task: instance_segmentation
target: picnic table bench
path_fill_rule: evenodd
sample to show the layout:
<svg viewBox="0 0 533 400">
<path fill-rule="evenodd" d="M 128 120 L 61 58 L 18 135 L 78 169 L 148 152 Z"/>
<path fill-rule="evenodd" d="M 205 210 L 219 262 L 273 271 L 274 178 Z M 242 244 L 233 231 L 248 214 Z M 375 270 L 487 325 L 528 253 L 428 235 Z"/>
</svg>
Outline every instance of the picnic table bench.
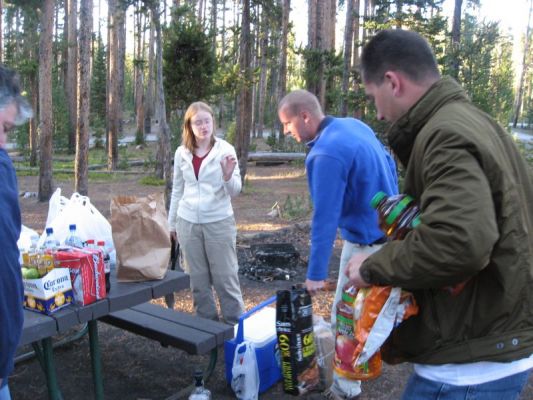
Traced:
<svg viewBox="0 0 533 400">
<path fill-rule="evenodd" d="M 164 346 L 171 346 L 184 351 L 192 355 L 201 355 L 210 352 L 210 360 L 204 374 L 206 382 L 214 371 L 218 356 L 218 347 L 224 344 L 224 340 L 234 338 L 234 327 L 224 323 L 211 320 L 149 303 L 146 303 L 108 314 L 99 320 L 119 328 L 159 342 Z M 166 399 L 176 399 L 189 392 L 190 388 L 188 387 Z"/>
</svg>

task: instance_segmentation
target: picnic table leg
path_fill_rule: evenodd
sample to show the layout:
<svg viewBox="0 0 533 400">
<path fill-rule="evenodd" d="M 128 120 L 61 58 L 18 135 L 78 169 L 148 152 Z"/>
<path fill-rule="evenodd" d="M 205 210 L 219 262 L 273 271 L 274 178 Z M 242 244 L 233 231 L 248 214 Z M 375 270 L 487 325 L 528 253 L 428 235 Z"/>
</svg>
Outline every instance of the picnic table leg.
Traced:
<svg viewBox="0 0 533 400">
<path fill-rule="evenodd" d="M 101 367 L 101 358 L 99 346 L 98 335 L 97 320 L 91 320 L 88 322 L 89 334 L 91 360 L 93 380 L 95 391 L 95 398 L 98 400 L 103 400 L 104 398 L 103 381 Z"/>
<path fill-rule="evenodd" d="M 63 400 L 63 398 L 58 384 L 57 379 L 53 357 L 53 352 L 52 339 L 49 337 L 41 340 L 42 349 L 37 342 L 32 343 L 35 353 L 46 376 L 48 395 L 50 400 Z"/>
</svg>

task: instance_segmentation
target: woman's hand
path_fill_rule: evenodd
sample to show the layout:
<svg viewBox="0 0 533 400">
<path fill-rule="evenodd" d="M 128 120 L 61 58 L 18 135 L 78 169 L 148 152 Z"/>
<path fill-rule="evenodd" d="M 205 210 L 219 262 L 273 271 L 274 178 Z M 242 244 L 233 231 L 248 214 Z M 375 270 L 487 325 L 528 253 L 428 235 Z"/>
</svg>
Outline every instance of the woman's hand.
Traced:
<svg viewBox="0 0 533 400">
<path fill-rule="evenodd" d="M 235 168 L 237 164 L 237 159 L 233 155 L 229 154 L 223 157 L 220 162 L 223 174 L 223 178 L 226 182 L 230 180 L 233 174 Z"/>
</svg>

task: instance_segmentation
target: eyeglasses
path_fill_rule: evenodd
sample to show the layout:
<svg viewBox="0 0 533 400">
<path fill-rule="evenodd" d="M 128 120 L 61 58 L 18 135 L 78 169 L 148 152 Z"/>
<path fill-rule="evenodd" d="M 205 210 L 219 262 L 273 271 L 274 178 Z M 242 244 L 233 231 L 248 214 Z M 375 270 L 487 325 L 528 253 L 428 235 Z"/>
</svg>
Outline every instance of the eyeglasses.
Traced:
<svg viewBox="0 0 533 400">
<path fill-rule="evenodd" d="M 209 126 L 212 122 L 212 120 L 208 118 L 209 119 L 198 120 L 194 121 L 190 121 L 192 122 L 190 123 L 196 127 L 202 127 L 203 125 L 207 125 Z"/>
</svg>

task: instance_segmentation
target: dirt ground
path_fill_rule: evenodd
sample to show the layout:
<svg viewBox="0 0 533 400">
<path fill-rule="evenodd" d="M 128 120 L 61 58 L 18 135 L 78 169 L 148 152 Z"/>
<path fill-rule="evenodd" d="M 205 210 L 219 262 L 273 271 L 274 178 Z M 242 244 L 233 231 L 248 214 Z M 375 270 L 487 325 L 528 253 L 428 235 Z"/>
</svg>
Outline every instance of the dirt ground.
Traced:
<svg viewBox="0 0 533 400">
<path fill-rule="evenodd" d="M 242 194 L 233 201 L 239 232 L 238 244 L 241 267 L 248 259 L 250 245 L 264 243 L 292 243 L 300 254 L 300 261 L 296 269 L 296 274 L 290 281 L 280 280 L 265 282 L 253 280 L 241 275 L 240 280 L 247 310 L 282 289 L 304 280 L 306 262 L 309 251 L 309 216 L 306 212 L 307 187 L 303 168 L 286 164 L 275 166 L 257 166 L 250 164 L 248 168 L 248 181 Z M 208 356 L 191 356 L 173 348 L 165 348 L 155 342 L 101 323 L 99 329 L 105 394 L 107 399 L 135 400 L 164 399 L 191 385 L 194 368 L 207 366 Z M 91 374 L 88 336 L 56 349 L 54 353 L 59 382 L 65 400 L 70 399 L 82 400 L 94 398 Z M 110 199 L 117 195 L 142 195 L 158 192 L 161 188 L 139 185 L 139 175 L 126 175 L 118 181 L 90 184 L 89 195 L 92 203 L 108 218 Z M 37 361 L 34 359 L 18 363 L 10 380 L 10 386 L 14 400 L 38 400 L 47 398 L 45 379 Z M 409 364 L 396 366 L 385 365 L 381 377 L 364 383 L 361 399 L 398 399 L 411 369 Z M 23 224 L 40 232 L 44 229 L 48 207 L 48 203 L 39 203 L 35 197 L 20 198 L 23 217 Z M 216 371 L 206 385 L 211 390 L 213 399 L 234 399 L 234 394 L 226 383 L 223 349 L 220 349 Z M 314 313 L 328 318 L 332 300 L 332 293 L 323 293 L 314 297 L 313 304 Z M 192 300 L 189 290 L 175 293 L 175 309 L 192 311 Z M 19 177 L 19 188 L 21 192 L 36 192 L 38 188 L 38 177 Z M 280 382 L 259 397 L 265 400 L 290 398 L 283 391 Z M 330 278 L 336 279 L 341 243 L 337 240 L 330 264 Z M 72 182 L 56 181 L 56 187 L 61 187 L 63 196 L 70 197 L 73 190 Z M 522 399 L 533 399 L 533 378 L 531 378 Z M 321 399 L 321 394 L 314 394 L 306 398 Z M 24 351 L 32 350 L 28 346 Z M 162 304 L 162 300 L 155 301 Z"/>
</svg>

